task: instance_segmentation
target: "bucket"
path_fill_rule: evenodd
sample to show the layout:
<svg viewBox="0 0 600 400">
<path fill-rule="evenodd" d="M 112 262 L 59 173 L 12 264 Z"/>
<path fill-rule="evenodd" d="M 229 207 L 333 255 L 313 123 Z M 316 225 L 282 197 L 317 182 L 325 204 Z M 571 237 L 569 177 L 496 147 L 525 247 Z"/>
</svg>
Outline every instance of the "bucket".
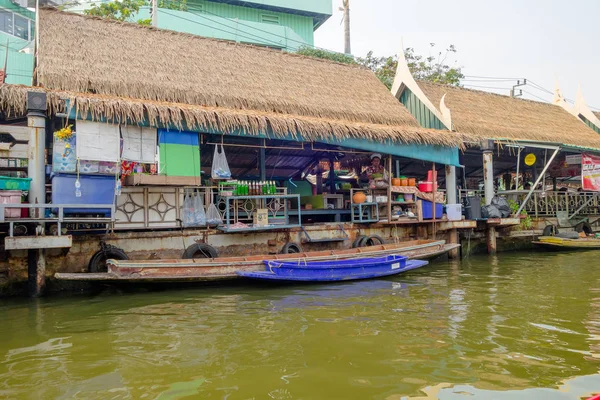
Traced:
<svg viewBox="0 0 600 400">
<path fill-rule="evenodd" d="M 426 193 L 431 192 L 433 192 L 433 182 L 427 181 L 429 182 L 419 182 L 418 187 L 419 191 Z"/>
<path fill-rule="evenodd" d="M 465 218 L 468 220 L 481 219 L 481 197 L 477 196 L 470 196 L 465 199 Z"/>
<path fill-rule="evenodd" d="M 403 178 L 402 177 L 400 186 L 408 186 L 408 180 L 407 178 Z"/>
<path fill-rule="evenodd" d="M 433 180 L 433 171 L 431 170 L 429 170 L 427 176 L 427 182 L 432 182 Z"/>
<path fill-rule="evenodd" d="M 416 179 L 414 178 L 408 178 L 408 186 L 414 186 L 412 187 L 416 186 Z"/>
<path fill-rule="evenodd" d="M 404 196 L 404 200 L 408 202 L 413 201 L 414 201 L 414 195 L 410 193 L 405 193 Z"/>
</svg>

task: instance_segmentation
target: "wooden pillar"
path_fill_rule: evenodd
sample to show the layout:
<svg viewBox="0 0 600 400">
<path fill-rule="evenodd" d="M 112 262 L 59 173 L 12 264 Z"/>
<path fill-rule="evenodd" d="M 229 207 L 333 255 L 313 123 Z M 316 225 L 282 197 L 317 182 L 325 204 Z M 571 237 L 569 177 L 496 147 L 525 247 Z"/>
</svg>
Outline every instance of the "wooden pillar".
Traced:
<svg viewBox="0 0 600 400">
<path fill-rule="evenodd" d="M 31 297 L 38 297 L 43 294 L 46 282 L 45 276 L 46 270 L 46 263 L 45 250 L 43 249 L 28 250 L 28 273 L 29 293 Z"/>
<path fill-rule="evenodd" d="M 487 241 L 488 254 L 493 255 L 495 255 L 497 250 L 496 229 L 495 227 L 488 226 L 486 232 L 486 243 Z"/>
<path fill-rule="evenodd" d="M 459 242 L 459 234 L 457 229 L 451 229 L 448 234 L 448 241 L 446 241 L 450 244 L 458 244 Z M 455 248 L 457 249 L 450 250 L 448 254 L 449 258 L 452 259 L 458 259 L 460 255 L 459 254 L 459 247 Z"/>
<path fill-rule="evenodd" d="M 332 156 L 329 160 L 329 192 L 330 194 L 334 194 L 336 193 L 335 182 L 335 177 L 336 179 L 335 172 L 334 159 Z"/>
<path fill-rule="evenodd" d="M 260 148 L 259 155 L 260 175 L 260 180 L 264 182 L 267 178 L 266 177 L 266 149 L 263 147 L 264 148 Z"/>
</svg>

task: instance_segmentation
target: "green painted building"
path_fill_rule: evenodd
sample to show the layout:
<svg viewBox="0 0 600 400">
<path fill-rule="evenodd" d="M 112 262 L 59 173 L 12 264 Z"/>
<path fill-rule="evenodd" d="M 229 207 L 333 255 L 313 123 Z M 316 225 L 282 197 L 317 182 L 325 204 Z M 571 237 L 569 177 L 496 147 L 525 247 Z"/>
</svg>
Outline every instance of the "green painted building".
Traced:
<svg viewBox="0 0 600 400">
<path fill-rule="evenodd" d="M 33 46 L 35 19 L 35 13 L 8 0 L 0 0 L 0 69 L 6 69 L 5 83 L 31 85 L 32 79 L 34 61 L 33 54 Z"/>
<path fill-rule="evenodd" d="M 187 10 L 183 11 L 159 8 L 157 27 L 196 35 L 264 46 L 290 51 L 295 51 L 304 45 L 314 46 L 314 31 L 332 15 L 332 0 L 259 0 L 247 1 L 225 0 L 187 0 Z M 131 17 L 131 22 L 150 18 L 150 7 L 142 7 L 139 13 Z M 68 10 L 74 12 L 83 12 L 98 1 L 81 2 Z"/>
</svg>

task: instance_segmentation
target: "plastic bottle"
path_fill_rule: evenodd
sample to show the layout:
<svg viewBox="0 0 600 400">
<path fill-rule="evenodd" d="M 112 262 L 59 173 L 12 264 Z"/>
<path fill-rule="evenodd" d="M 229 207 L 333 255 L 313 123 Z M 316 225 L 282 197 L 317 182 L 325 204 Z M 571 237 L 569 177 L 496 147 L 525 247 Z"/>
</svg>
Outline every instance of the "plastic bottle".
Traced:
<svg viewBox="0 0 600 400">
<path fill-rule="evenodd" d="M 78 178 L 75 182 L 75 197 L 79 197 L 78 198 L 82 196 L 81 187 L 81 185 L 79 180 Z"/>
<path fill-rule="evenodd" d="M 116 195 L 119 196 L 121 195 L 122 184 L 120 179 L 118 179 L 116 184 L 115 191 Z"/>
</svg>

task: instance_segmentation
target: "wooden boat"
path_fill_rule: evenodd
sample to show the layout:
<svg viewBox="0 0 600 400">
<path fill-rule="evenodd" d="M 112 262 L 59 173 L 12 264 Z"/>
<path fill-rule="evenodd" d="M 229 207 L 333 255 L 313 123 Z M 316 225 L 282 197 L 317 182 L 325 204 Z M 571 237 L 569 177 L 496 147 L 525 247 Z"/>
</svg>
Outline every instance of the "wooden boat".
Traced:
<svg viewBox="0 0 600 400">
<path fill-rule="evenodd" d="M 256 272 L 244 271 L 238 271 L 237 274 L 242 277 L 259 280 L 297 282 L 331 282 L 351 280 L 369 279 L 393 275 L 425 266 L 429 262 L 417 260 L 407 261 L 407 256 L 390 255 L 385 257 L 371 258 L 347 259 L 343 260 L 306 262 L 300 260 L 293 262 L 265 261 L 265 271 Z"/>
<path fill-rule="evenodd" d="M 563 238 L 555 236 L 542 236 L 537 239 L 539 240 L 531 242 L 536 246 L 543 247 L 547 249 L 568 251 L 569 250 L 600 250 L 600 239 L 590 238 L 576 238 L 578 239 Z"/>
<path fill-rule="evenodd" d="M 443 240 L 417 240 L 392 244 L 388 244 L 359 248 L 336 250 L 329 250 L 291 254 L 276 254 L 204 259 L 131 260 L 123 261 L 107 260 L 108 272 L 104 273 L 56 273 L 55 278 L 59 280 L 80 281 L 127 282 L 167 282 L 206 281 L 238 278 L 237 271 L 260 271 L 264 270 L 263 260 L 306 261 L 320 261 L 375 257 L 397 254 L 406 256 L 410 259 L 430 259 L 445 254 L 451 250 L 458 248 L 459 244 L 448 244 Z"/>
</svg>

